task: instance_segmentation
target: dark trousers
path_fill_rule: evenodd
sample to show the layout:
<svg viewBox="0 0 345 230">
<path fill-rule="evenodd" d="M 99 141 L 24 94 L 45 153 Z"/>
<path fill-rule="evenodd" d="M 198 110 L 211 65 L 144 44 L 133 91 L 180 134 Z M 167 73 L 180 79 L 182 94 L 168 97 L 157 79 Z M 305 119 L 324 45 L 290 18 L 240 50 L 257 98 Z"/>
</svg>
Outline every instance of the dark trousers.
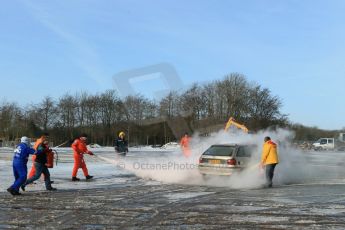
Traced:
<svg viewBox="0 0 345 230">
<path fill-rule="evenodd" d="M 42 173 L 44 174 L 45 185 L 47 190 L 51 189 L 51 187 L 50 174 L 48 169 L 46 165 L 36 162 L 35 161 L 34 166 L 36 171 L 35 175 L 27 180 L 24 186 L 25 186 L 34 182 L 34 181 L 39 179 Z"/>
<path fill-rule="evenodd" d="M 268 187 L 272 187 L 272 182 L 274 174 L 274 171 L 277 164 L 268 164 L 264 167 L 266 167 L 266 182 Z"/>
</svg>

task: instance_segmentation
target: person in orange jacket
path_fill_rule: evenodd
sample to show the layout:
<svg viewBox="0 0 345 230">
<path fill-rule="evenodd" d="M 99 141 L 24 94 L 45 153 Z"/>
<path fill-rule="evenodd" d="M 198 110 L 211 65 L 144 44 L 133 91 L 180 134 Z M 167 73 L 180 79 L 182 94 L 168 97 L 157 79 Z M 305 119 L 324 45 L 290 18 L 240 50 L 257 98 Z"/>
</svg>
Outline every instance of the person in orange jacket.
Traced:
<svg viewBox="0 0 345 230">
<path fill-rule="evenodd" d="M 191 153 L 190 147 L 189 144 L 191 139 L 188 135 L 188 133 L 184 133 L 186 134 L 181 138 L 180 145 L 182 149 L 183 153 L 185 157 L 190 157 Z"/>
<path fill-rule="evenodd" d="M 84 175 L 85 176 L 87 180 L 91 179 L 94 177 L 89 175 L 83 155 L 85 154 L 94 155 L 92 152 L 87 149 L 86 143 L 87 139 L 87 135 L 86 134 L 82 134 L 81 136 L 74 141 L 71 147 L 72 147 L 74 155 L 74 165 L 72 173 L 72 181 L 80 181 L 79 177 L 78 179 L 77 177 L 77 173 L 79 168 L 82 168 Z"/>
<path fill-rule="evenodd" d="M 43 143 L 49 139 L 49 134 L 47 133 L 43 133 L 45 134 L 42 134 L 40 138 L 36 140 L 35 145 L 34 143 L 33 150 L 34 148 L 37 152 L 37 148 Z M 32 158 L 32 166 L 30 171 L 28 175 L 28 178 L 30 178 L 34 176 L 35 176 L 36 172 L 34 165 L 35 164 L 36 156 L 37 155 L 33 155 Z"/>
<path fill-rule="evenodd" d="M 44 176 L 46 190 L 50 191 L 54 191 L 58 189 L 51 187 L 50 173 L 47 166 L 48 158 L 47 159 L 48 154 L 51 150 L 48 145 L 48 141 L 46 140 L 38 146 L 35 154 L 36 156 L 34 167 L 35 167 L 36 174 L 32 177 L 29 178 L 21 187 L 24 192 L 27 185 L 32 183 L 40 178 L 43 173 Z"/>
<path fill-rule="evenodd" d="M 276 165 L 279 163 L 277 147 L 277 144 L 270 140 L 272 139 L 268 136 L 264 138 L 264 142 L 261 160 L 260 165 L 263 168 L 265 168 L 266 179 L 267 187 L 271 188 L 272 186 L 272 182 Z"/>
</svg>

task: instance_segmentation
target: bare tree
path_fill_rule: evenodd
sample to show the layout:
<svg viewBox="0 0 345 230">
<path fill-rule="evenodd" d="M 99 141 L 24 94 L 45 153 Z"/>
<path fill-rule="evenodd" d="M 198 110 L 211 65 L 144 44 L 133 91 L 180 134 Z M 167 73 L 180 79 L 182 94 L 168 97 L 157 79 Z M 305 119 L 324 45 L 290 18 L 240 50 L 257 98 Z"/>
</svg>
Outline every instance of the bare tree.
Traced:
<svg viewBox="0 0 345 230">
<path fill-rule="evenodd" d="M 253 126 L 260 128 L 267 127 L 273 122 L 276 122 L 280 120 L 285 121 L 285 116 L 280 113 L 280 109 L 282 104 L 279 98 L 271 95 L 270 90 L 266 88 L 262 88 L 258 85 L 254 85 L 250 90 L 249 95 L 249 115 L 254 123 Z"/>
<path fill-rule="evenodd" d="M 177 116 L 179 113 L 179 108 L 178 104 L 180 99 L 180 97 L 178 93 L 174 91 L 172 91 L 165 97 L 160 101 L 159 106 L 159 116 L 170 118 Z"/>
<path fill-rule="evenodd" d="M 38 117 L 39 126 L 44 130 L 46 131 L 52 126 L 55 119 L 57 115 L 57 111 L 54 100 L 51 97 L 47 96 L 42 101 L 37 107 Z"/>
<path fill-rule="evenodd" d="M 274 125 L 283 125 L 287 123 L 287 117 L 280 112 L 282 104 L 279 98 L 273 95 L 270 90 L 255 83 L 249 83 L 244 75 L 232 73 L 219 80 L 203 85 L 194 84 L 183 92 L 172 91 L 159 101 L 153 101 L 141 95 L 133 95 L 120 99 L 115 91 L 111 90 L 98 94 L 91 94 L 87 92 L 82 92 L 74 95 L 66 94 L 56 101 L 50 97 L 46 97 L 37 105 L 28 105 L 24 109 L 13 103 L 3 103 L 0 107 L 0 137 L 5 137 L 11 139 L 24 135 L 36 136 L 40 132 L 45 130 L 56 136 L 60 140 L 74 137 L 81 132 L 87 132 L 93 141 L 108 145 L 119 130 L 127 130 L 136 143 L 148 142 L 152 139 L 153 143 L 164 142 L 172 138 L 175 133 L 182 133 L 184 129 L 191 129 L 209 125 L 218 125 L 223 123 L 231 116 L 246 122 L 250 129 L 259 129 Z M 177 131 L 169 130 L 169 123 L 176 124 L 183 121 L 184 125 L 177 125 L 182 129 Z"/>
<path fill-rule="evenodd" d="M 23 115 L 22 110 L 17 104 L 13 103 L 4 103 L 0 108 L 0 130 L 1 136 L 6 137 L 4 138 L 11 139 L 18 138 L 22 133 Z"/>
<path fill-rule="evenodd" d="M 202 88 L 197 84 L 193 84 L 186 92 L 181 95 L 181 106 L 184 112 L 190 112 L 192 117 L 193 121 L 197 121 L 201 119 L 204 104 L 202 96 Z"/>
<path fill-rule="evenodd" d="M 58 105 L 59 121 L 62 127 L 66 129 L 69 133 L 70 138 L 73 138 L 73 130 L 77 122 L 77 112 L 78 102 L 75 97 L 72 96 L 72 95 L 66 94 L 64 96 L 60 98 Z"/>
</svg>

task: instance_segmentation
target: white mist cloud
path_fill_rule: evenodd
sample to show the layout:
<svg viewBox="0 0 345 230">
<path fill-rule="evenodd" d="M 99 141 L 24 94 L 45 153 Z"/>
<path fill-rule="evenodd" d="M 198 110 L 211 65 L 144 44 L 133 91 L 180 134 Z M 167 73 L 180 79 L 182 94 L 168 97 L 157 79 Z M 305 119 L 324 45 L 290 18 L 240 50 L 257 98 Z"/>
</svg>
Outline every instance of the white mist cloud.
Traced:
<svg viewBox="0 0 345 230">
<path fill-rule="evenodd" d="M 146 156 L 138 156 L 140 153 L 134 156 L 112 160 L 111 163 L 116 164 L 133 173 L 140 178 L 158 181 L 165 183 L 171 183 L 234 188 L 235 189 L 242 189 L 261 188 L 265 183 L 265 174 L 263 170 L 260 170 L 258 165 L 260 161 L 264 136 L 270 136 L 274 142 L 278 143 L 278 151 L 280 162 L 276 168 L 273 184 L 276 185 L 311 182 L 321 174 L 308 160 L 307 155 L 300 150 L 292 147 L 291 142 L 294 136 L 294 132 L 284 129 L 268 130 L 261 131 L 255 134 L 247 134 L 240 131 L 228 132 L 221 131 L 214 133 L 207 137 L 200 137 L 197 133 L 192 137 L 191 146 L 193 155 L 189 158 L 185 158 L 181 150 L 172 151 L 169 155 L 165 154 L 161 155 L 157 150 L 154 155 Z M 257 148 L 251 159 L 248 167 L 244 170 L 231 176 L 215 176 L 203 177 L 199 172 L 197 167 L 199 158 L 204 151 L 213 144 L 245 144 L 256 145 Z"/>
</svg>

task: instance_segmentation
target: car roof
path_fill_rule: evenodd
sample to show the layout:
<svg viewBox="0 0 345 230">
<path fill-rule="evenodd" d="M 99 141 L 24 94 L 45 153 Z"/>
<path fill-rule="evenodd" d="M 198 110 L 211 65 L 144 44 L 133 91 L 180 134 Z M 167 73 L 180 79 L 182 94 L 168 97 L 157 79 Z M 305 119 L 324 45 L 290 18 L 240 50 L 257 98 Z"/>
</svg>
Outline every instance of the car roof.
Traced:
<svg viewBox="0 0 345 230">
<path fill-rule="evenodd" d="M 213 144 L 215 145 L 211 145 L 211 147 L 215 147 L 213 146 L 218 147 L 230 147 L 245 146 L 250 146 L 247 144 Z"/>
</svg>

